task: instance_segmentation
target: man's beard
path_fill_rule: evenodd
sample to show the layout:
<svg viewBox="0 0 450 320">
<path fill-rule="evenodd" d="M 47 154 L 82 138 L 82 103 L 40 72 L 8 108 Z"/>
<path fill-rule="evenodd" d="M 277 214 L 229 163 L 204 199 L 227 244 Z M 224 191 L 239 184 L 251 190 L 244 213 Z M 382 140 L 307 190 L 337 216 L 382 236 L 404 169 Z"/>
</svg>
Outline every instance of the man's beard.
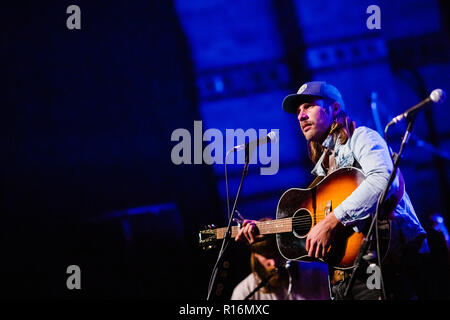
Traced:
<svg viewBox="0 0 450 320">
<path fill-rule="evenodd" d="M 267 293 L 268 293 L 280 290 L 279 289 L 287 286 L 287 282 L 288 277 L 287 272 L 284 268 L 280 267 L 278 268 L 274 268 L 269 271 L 263 268 L 259 269 L 258 267 L 257 273 L 261 280 L 266 279 L 270 276 L 270 278 L 267 283 L 264 287 L 263 291 Z"/>
</svg>

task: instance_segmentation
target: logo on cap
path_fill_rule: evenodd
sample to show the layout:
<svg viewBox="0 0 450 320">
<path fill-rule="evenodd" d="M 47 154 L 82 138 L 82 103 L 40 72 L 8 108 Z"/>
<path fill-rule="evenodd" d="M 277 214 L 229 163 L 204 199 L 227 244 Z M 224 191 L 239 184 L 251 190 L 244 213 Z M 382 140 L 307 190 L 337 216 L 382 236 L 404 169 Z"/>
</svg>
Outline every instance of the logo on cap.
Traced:
<svg viewBox="0 0 450 320">
<path fill-rule="evenodd" d="M 306 90 L 307 86 L 307 84 L 303 84 L 299 89 L 297 93 L 298 94 L 300 94 Z"/>
</svg>

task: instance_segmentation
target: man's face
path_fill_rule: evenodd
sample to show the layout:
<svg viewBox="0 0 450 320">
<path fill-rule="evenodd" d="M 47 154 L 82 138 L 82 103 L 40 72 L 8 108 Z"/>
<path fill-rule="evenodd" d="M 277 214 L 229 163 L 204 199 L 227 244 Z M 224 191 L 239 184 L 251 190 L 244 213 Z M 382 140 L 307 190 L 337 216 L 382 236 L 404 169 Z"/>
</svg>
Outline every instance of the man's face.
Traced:
<svg viewBox="0 0 450 320">
<path fill-rule="evenodd" d="M 282 277 L 281 279 L 280 274 L 278 271 L 282 271 L 277 269 L 277 266 L 283 261 L 281 257 L 278 255 L 267 257 L 263 255 L 255 253 L 254 254 L 255 257 L 264 269 L 265 270 L 264 274 L 260 275 L 264 278 L 265 278 L 273 272 L 274 272 L 273 276 L 270 279 L 268 284 L 273 288 L 275 288 L 281 286 Z"/>
<path fill-rule="evenodd" d="M 267 257 L 257 253 L 254 253 L 255 257 L 268 273 L 272 272 L 276 267 L 277 266 L 277 262 L 275 257 Z"/>
<path fill-rule="evenodd" d="M 309 102 L 303 103 L 298 107 L 297 112 L 297 116 L 303 133 L 307 141 L 315 141 L 319 142 L 323 141 L 326 137 L 327 132 L 332 123 L 333 119 L 333 115 L 332 111 L 330 107 L 324 100 L 320 99 L 316 99 Z"/>
</svg>

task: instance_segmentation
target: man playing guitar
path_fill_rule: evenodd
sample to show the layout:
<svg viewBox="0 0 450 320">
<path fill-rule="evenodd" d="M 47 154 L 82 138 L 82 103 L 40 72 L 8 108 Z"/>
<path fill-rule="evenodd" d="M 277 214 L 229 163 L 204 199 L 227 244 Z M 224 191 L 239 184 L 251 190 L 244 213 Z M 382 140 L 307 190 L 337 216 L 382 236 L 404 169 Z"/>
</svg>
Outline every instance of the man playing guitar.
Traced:
<svg viewBox="0 0 450 320">
<path fill-rule="evenodd" d="M 309 155 L 315 166 L 311 172 L 319 178 L 327 176 L 337 169 L 344 167 L 355 167 L 361 169 L 366 179 L 343 201 L 321 220 L 311 228 L 306 239 L 306 250 L 311 258 L 323 258 L 333 241 L 337 229 L 350 225 L 355 231 L 363 230 L 375 210 L 378 199 L 385 187 L 393 167 L 388 147 L 383 138 L 375 131 L 363 126 L 357 128 L 354 122 L 346 115 L 344 103 L 341 94 L 334 86 L 321 81 L 314 81 L 302 85 L 296 94 L 287 95 L 282 103 L 283 111 L 296 114 L 303 134 L 307 142 Z M 426 233 L 419 221 L 407 193 L 405 191 L 389 217 L 390 235 L 389 254 L 383 261 L 383 277 L 386 290 L 390 299 L 411 299 L 416 294 L 412 288 L 414 284 L 408 271 L 417 268 L 415 257 L 421 252 L 427 252 Z M 351 299 L 380 299 L 380 290 L 367 287 L 366 283 L 367 275 L 365 267 L 362 272 L 358 273 L 350 295 Z M 330 267 L 330 277 L 332 296 L 336 299 L 343 299 L 345 290 L 351 271 L 334 270 Z M 262 237 L 258 232 L 255 221 L 245 220 L 235 239 L 252 243 Z M 396 192 L 403 186 L 397 175 L 388 195 Z"/>
</svg>

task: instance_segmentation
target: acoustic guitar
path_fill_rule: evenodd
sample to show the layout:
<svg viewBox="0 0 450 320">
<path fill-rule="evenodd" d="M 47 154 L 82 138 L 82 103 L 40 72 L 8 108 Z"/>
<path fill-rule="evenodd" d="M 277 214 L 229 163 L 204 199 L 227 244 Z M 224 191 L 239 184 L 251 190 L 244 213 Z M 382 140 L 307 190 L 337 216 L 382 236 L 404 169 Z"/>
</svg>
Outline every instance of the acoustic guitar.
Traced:
<svg viewBox="0 0 450 320">
<path fill-rule="evenodd" d="M 306 239 L 310 230 L 342 202 L 365 180 L 365 176 L 361 170 L 353 167 L 345 167 L 336 170 L 314 185 L 306 189 L 292 188 L 284 192 L 277 205 L 276 219 L 255 223 L 260 234 L 276 234 L 278 248 L 282 256 L 288 260 L 312 261 L 317 259 L 309 257 L 306 248 Z M 353 267 L 364 237 L 364 230 L 356 233 L 351 226 L 338 228 L 332 243 L 322 261 L 337 269 L 348 269 Z M 205 248 L 211 247 L 216 241 L 224 238 L 226 233 L 226 228 L 208 229 L 199 232 L 199 244 Z M 399 191 L 386 200 L 383 212 L 392 212 L 403 195 L 404 185 L 399 171 L 401 185 Z M 387 254 L 389 229 L 381 237 L 386 240 L 381 246 L 383 255 Z M 240 225 L 232 227 L 232 238 L 236 236 L 240 229 Z"/>
</svg>

